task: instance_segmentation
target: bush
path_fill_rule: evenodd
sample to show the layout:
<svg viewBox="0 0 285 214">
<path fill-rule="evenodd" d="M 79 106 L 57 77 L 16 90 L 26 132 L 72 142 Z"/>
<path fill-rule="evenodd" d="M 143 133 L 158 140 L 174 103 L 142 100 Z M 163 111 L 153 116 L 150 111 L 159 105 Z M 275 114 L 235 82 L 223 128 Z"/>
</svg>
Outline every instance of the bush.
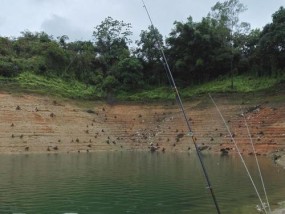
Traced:
<svg viewBox="0 0 285 214">
<path fill-rule="evenodd" d="M 19 72 L 19 68 L 18 65 L 12 62 L 2 61 L 0 61 L 0 75 L 6 77 L 12 77 L 16 76 Z"/>
<path fill-rule="evenodd" d="M 102 89 L 107 92 L 114 92 L 116 87 L 120 84 L 119 83 L 118 81 L 114 76 L 110 75 L 108 76 L 103 80 Z"/>
<path fill-rule="evenodd" d="M 139 60 L 133 57 L 128 57 L 130 58 L 126 58 L 120 61 L 119 62 L 116 68 L 116 76 L 122 85 L 122 89 L 127 90 L 137 89 L 142 87 L 144 82 L 143 81 L 143 76 L 142 69 L 143 69 L 142 65 Z"/>
</svg>

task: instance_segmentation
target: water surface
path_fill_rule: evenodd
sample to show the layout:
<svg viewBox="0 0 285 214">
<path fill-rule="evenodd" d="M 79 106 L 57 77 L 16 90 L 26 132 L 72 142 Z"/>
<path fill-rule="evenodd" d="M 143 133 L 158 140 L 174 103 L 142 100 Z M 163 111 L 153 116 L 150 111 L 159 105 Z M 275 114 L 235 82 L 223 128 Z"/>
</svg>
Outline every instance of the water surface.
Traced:
<svg viewBox="0 0 285 214">
<path fill-rule="evenodd" d="M 52 214 L 73 213 L 85 214 L 106 213 L 193 213 L 197 214 L 216 213 L 211 197 L 207 189 L 200 165 L 195 154 L 179 153 L 167 153 L 123 152 L 97 152 L 99 153 L 73 154 L 40 154 L 18 155 L 0 155 L 0 213 Z M 255 207 L 259 202 L 238 156 L 230 157 L 224 157 L 212 155 L 204 155 L 205 163 L 222 213 L 229 214 L 245 214 L 256 213 Z M 279 202 L 285 200 L 285 170 L 274 165 L 270 159 L 263 157 L 259 157 L 269 198 L 273 207 Z M 246 160 L 253 176 L 257 178 L 257 173 L 253 158 L 247 156 Z"/>
</svg>

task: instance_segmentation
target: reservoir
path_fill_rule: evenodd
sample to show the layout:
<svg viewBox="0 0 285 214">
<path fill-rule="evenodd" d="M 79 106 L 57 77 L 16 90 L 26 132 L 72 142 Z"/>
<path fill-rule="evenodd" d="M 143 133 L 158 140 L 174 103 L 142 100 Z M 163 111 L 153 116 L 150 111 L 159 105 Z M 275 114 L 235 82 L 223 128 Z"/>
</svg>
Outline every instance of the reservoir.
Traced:
<svg viewBox="0 0 285 214">
<path fill-rule="evenodd" d="M 109 152 L 54 154 L 0 154 L 0 214 L 18 213 L 33 214 L 51 214 L 76 213 L 80 214 L 129 213 L 193 213 L 197 214 L 216 213 L 210 194 L 206 187 L 206 183 L 197 157 L 195 153 L 166 153 L 130 152 Z M 229 214 L 254 214 L 259 201 L 238 155 L 234 156 L 224 156 L 209 154 L 203 154 L 203 158 L 222 213 Z M 263 177 L 272 209 L 276 208 L 279 202 L 285 201 L 285 169 L 275 165 L 268 157 L 259 157 Z M 245 155 L 245 160 L 262 196 L 263 194 L 254 157 Z"/>
</svg>

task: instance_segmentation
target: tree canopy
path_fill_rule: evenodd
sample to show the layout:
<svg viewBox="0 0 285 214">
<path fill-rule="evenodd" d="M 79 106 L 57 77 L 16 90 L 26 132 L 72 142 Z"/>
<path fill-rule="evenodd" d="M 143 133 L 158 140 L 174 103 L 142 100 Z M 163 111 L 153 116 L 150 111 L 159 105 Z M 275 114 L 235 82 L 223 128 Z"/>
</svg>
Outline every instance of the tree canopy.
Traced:
<svg viewBox="0 0 285 214">
<path fill-rule="evenodd" d="M 50 76 L 57 76 L 61 78 L 78 80 L 88 85 L 93 85 L 107 94 L 123 90 L 135 90 L 168 84 L 167 76 L 164 71 L 160 53 L 157 47 L 158 42 L 164 50 L 178 85 L 183 87 L 208 81 L 219 77 L 234 74 L 250 74 L 260 76 L 281 75 L 285 74 L 285 9 L 281 6 L 272 16 L 272 22 L 268 24 L 262 29 L 250 29 L 250 23 L 240 21 L 239 16 L 247 8 L 237 0 L 229 0 L 222 2 L 218 2 L 214 5 L 209 13 L 198 22 L 194 22 L 190 15 L 185 21 L 175 21 L 171 33 L 164 39 L 158 29 L 151 26 L 141 32 L 140 37 L 134 44 L 130 39 L 132 35 L 131 24 L 108 17 L 95 27 L 93 33 L 94 41 L 69 41 L 68 34 L 56 38 L 43 32 L 37 32 L 23 31 L 18 38 L 0 37 L 0 76 L 14 77 L 23 72 L 31 72 L 39 75 Z"/>
</svg>

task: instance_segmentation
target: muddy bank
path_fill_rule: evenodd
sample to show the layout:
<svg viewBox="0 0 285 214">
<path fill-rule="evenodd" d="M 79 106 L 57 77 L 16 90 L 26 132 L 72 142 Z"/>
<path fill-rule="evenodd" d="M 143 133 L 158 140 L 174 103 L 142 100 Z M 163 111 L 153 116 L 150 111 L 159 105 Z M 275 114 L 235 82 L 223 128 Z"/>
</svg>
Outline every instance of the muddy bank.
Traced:
<svg viewBox="0 0 285 214">
<path fill-rule="evenodd" d="M 0 92 L 0 153 L 62 152 L 88 152 L 104 150 L 142 150 L 149 151 L 151 147 L 158 152 L 190 152 L 195 150 L 180 111 L 175 103 L 170 102 L 145 104 L 129 103 L 119 103 L 110 105 L 102 102 L 87 102 L 63 101 L 55 98 L 30 95 L 16 95 Z M 238 144 L 243 154 L 253 155 L 246 126 L 250 129 L 252 139 L 255 144 L 257 155 L 267 155 L 273 152 L 285 150 L 285 103 L 272 101 L 272 96 L 257 101 L 247 102 L 237 100 L 235 95 L 216 95 L 214 97 L 232 132 L 233 137 Z M 236 152 L 230 136 L 215 108 L 206 95 L 184 103 L 187 114 L 187 118 L 192 126 L 194 135 L 200 148 L 208 152 L 218 152 L 225 151 L 230 154 Z M 247 123 L 246 125 L 239 106 L 242 105 Z"/>
</svg>

